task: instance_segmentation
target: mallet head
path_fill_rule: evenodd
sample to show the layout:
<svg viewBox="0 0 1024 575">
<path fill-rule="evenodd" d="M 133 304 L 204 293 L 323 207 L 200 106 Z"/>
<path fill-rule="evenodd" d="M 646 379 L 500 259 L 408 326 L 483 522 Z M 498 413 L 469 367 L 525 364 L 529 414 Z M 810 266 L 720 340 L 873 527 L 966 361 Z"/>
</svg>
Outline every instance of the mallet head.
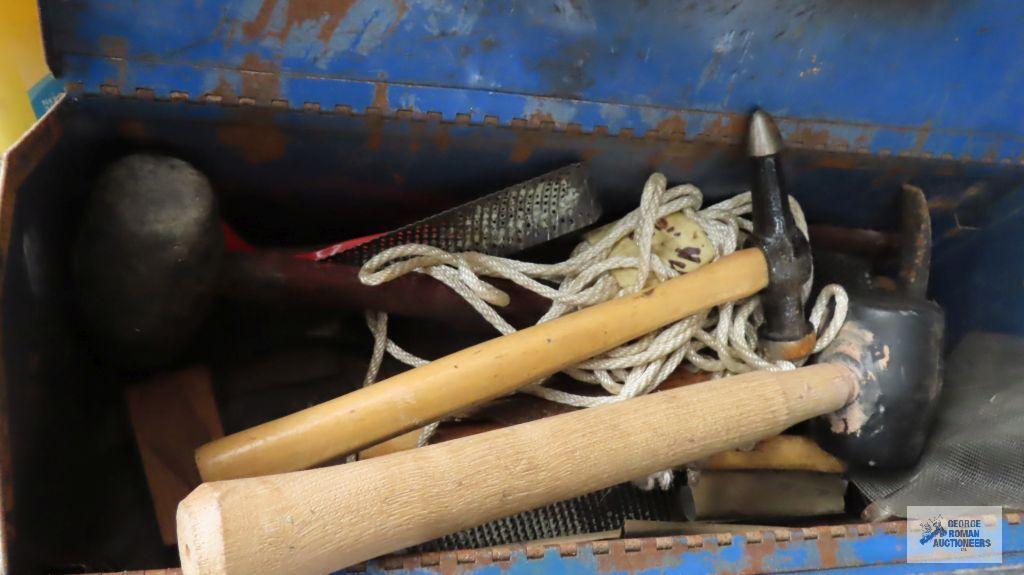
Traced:
<svg viewBox="0 0 1024 575">
<path fill-rule="evenodd" d="M 818 362 L 840 362 L 850 366 L 859 374 L 860 386 L 856 399 L 845 409 L 812 422 L 812 431 L 822 446 L 855 467 L 898 468 L 912 466 L 918 459 L 924 447 L 942 385 L 942 351 L 944 328 L 944 313 L 938 305 L 923 299 L 900 294 L 869 292 L 852 295 L 847 319 L 837 338 L 818 357 Z"/>
<path fill-rule="evenodd" d="M 100 174 L 86 208 L 74 251 L 74 277 L 78 306 L 89 331 L 100 344 L 94 347 L 109 360 L 128 368 L 149 368 L 168 361 L 187 344 L 204 318 L 213 293 L 224 246 L 214 193 L 207 177 L 183 160 L 155 154 L 133 154 L 115 161 Z"/>
</svg>

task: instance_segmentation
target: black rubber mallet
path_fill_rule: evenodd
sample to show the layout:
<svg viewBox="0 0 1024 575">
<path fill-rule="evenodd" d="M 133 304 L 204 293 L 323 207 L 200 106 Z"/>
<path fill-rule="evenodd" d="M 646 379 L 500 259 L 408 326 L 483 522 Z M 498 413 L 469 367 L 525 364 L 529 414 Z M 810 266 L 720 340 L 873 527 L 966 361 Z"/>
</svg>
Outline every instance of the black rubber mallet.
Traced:
<svg viewBox="0 0 1024 575">
<path fill-rule="evenodd" d="M 160 154 L 133 154 L 116 160 L 101 173 L 88 201 L 74 250 L 74 276 L 78 305 L 98 352 L 117 365 L 129 368 L 153 367 L 171 361 L 189 343 L 202 322 L 215 295 L 265 305 L 329 310 L 378 310 L 405 317 L 433 320 L 461 329 L 491 333 L 495 330 L 459 295 L 435 279 L 422 274 L 410 274 L 375 287 L 361 284 L 355 264 L 310 261 L 282 251 L 262 250 L 227 254 L 214 191 L 207 177 L 184 160 Z M 433 243 L 458 249 L 487 249 L 495 253 L 529 247 L 595 222 L 600 212 L 581 166 L 572 165 L 455 208 L 380 237 L 369 244 L 386 247 L 403 241 Z M 508 281 L 496 279 L 491 282 L 510 296 L 501 314 L 517 328 L 529 325 L 543 314 L 551 302 Z M 469 229 L 445 235 L 437 227 L 461 211 L 477 213 Z M 540 208 L 537 214 L 511 205 L 524 198 Z M 445 240 L 468 232 L 476 242 Z M 358 256 L 367 257 L 368 244 L 358 246 Z M 499 221 L 490 222 L 492 215 L 504 215 Z M 523 232 L 509 232 L 510 225 Z"/>
</svg>

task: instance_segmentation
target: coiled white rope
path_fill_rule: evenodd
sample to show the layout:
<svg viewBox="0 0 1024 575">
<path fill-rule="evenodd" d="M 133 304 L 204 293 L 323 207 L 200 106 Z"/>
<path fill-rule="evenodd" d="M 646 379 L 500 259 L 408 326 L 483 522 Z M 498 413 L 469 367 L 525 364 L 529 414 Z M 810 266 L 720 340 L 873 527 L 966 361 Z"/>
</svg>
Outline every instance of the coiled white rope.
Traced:
<svg viewBox="0 0 1024 575">
<path fill-rule="evenodd" d="M 701 210 L 703 195 L 697 187 L 687 184 L 669 188 L 663 174 L 655 173 L 646 181 L 638 208 L 616 222 L 608 233 L 593 244 L 581 243 L 566 261 L 554 264 L 537 264 L 471 252 L 453 254 L 427 245 L 407 244 L 388 249 L 367 261 L 358 276 L 365 285 L 379 285 L 411 272 L 429 274 L 459 294 L 502 335 L 516 331 L 494 308 L 508 303 L 508 295 L 485 281 L 482 277 L 502 277 L 553 301 L 550 308 L 537 322 L 542 323 L 582 308 L 642 290 L 651 276 L 661 281 L 680 275 L 651 250 L 656 221 L 679 211 L 698 223 L 711 241 L 716 259 L 739 249 L 752 229 L 750 192 L 744 193 Z M 789 361 L 770 361 L 758 353 L 757 329 L 762 322 L 759 297 L 755 296 L 691 316 L 564 371 L 576 380 L 601 386 L 606 395 L 580 395 L 546 387 L 541 380 L 522 391 L 558 402 L 583 408 L 618 401 L 651 392 L 683 363 L 718 377 L 756 370 L 791 370 L 797 365 Z M 814 350 L 819 352 L 833 340 L 846 318 L 848 298 L 842 287 L 833 283 L 820 292 L 810 314 L 810 321 L 820 335 Z M 375 383 L 385 353 L 412 367 L 428 364 L 428 360 L 412 355 L 387 337 L 387 314 L 367 311 L 366 320 L 375 342 L 364 385 Z M 640 257 L 610 256 L 613 245 L 630 233 L 638 244 Z M 638 270 L 636 284 L 622 289 L 608 272 L 624 267 Z M 798 228 L 807 236 L 806 222 L 799 204 L 791 198 L 791 208 Z M 663 474 L 648 477 L 648 489 L 658 482 L 665 489 L 670 479 Z M 419 443 L 424 446 L 436 427 L 437 421 L 423 430 Z M 810 281 L 804 287 L 804 298 L 809 297 Z M 831 301 L 832 313 L 824 326 L 829 310 Z"/>
</svg>

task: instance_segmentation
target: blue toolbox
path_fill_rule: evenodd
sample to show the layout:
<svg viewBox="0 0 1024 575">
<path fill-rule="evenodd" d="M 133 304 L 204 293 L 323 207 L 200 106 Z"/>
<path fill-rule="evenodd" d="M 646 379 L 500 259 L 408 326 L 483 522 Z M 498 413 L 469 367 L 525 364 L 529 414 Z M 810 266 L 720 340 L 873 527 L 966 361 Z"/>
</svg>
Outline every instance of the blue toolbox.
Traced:
<svg viewBox="0 0 1024 575">
<path fill-rule="evenodd" d="M 0 174 L 0 283 L 2 306 L 0 401 L 0 567 L 3 573 L 174 572 L 180 564 L 172 527 L 158 526 L 142 461 L 161 465 L 158 450 L 140 456 L 124 386 L 141 372 L 111 367 L 89 343 L 78 320 L 71 267 L 91 183 L 109 161 L 136 150 L 173 154 L 201 170 L 217 190 L 220 212 L 242 250 L 267 246 L 291 250 L 380 233 L 577 162 L 585 163 L 606 223 L 636 208 L 647 177 L 660 171 L 671 184 L 694 183 L 708 205 L 750 189 L 746 126 L 755 107 L 771 113 L 785 143 L 786 188 L 812 223 L 811 244 L 846 245 L 861 255 L 891 250 L 892 230 L 900 228 L 900 195 L 909 185 L 924 192 L 931 223 L 930 299 L 944 308 L 947 354 L 976 333 L 1024 336 L 1024 267 L 1017 242 L 1024 234 L 1024 121 L 1021 111 L 1024 4 L 1004 1 L 710 0 L 704 2 L 580 0 L 39 0 L 47 62 L 66 94 L 5 156 Z M 818 571 L 918 573 L 965 568 L 957 564 L 907 563 L 907 521 L 865 521 L 853 515 L 757 529 L 508 545 L 475 549 L 417 548 L 350 567 L 348 572 L 477 574 L 771 573 Z M 247 417 L 275 418 L 341 394 L 345 387 L 316 370 L 355 372 L 358 387 L 366 368 L 331 351 L 347 345 L 366 358 L 371 353 L 361 313 L 338 325 L 305 310 L 260 315 L 229 305 L 216 308 L 188 353 L 189 363 L 203 363 L 215 354 L 261 360 L 284 341 L 297 348 L 314 338 L 325 354 L 299 357 L 280 379 L 311 373 L 305 394 L 270 381 L 275 391 L 234 390 L 231 382 L 275 379 L 271 368 L 214 369 L 224 430 L 242 430 Z M 1019 513 L 1002 515 L 1002 564 L 974 568 L 1024 566 L 1024 530 Z M 977 421 L 972 432 L 985 435 L 989 421 Z"/>
</svg>

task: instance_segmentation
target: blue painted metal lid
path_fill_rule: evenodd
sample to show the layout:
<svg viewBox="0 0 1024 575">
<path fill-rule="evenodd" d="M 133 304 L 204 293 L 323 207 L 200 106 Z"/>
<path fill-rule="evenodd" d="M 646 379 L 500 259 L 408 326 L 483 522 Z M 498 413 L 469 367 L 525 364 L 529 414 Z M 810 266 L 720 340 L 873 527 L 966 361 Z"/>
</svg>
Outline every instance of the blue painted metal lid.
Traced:
<svg viewBox="0 0 1024 575">
<path fill-rule="evenodd" d="M 1019 115 L 1024 76 L 1015 58 L 1024 51 L 1024 4 L 1008 1 L 916 0 L 912 2 L 870 2 L 858 0 L 708 0 L 699 2 L 570 0 L 489 2 L 474 0 L 42 0 L 51 64 L 65 79 L 88 92 L 145 93 L 160 98 L 180 97 L 331 110 L 339 106 L 360 112 L 373 107 L 385 113 L 435 114 L 475 122 L 540 124 L 548 121 L 570 129 L 639 135 L 653 131 L 663 136 L 734 143 L 741 137 L 744 115 L 757 104 L 777 116 L 789 144 L 811 148 L 1016 162 L 1024 160 L 1024 116 Z"/>
</svg>

